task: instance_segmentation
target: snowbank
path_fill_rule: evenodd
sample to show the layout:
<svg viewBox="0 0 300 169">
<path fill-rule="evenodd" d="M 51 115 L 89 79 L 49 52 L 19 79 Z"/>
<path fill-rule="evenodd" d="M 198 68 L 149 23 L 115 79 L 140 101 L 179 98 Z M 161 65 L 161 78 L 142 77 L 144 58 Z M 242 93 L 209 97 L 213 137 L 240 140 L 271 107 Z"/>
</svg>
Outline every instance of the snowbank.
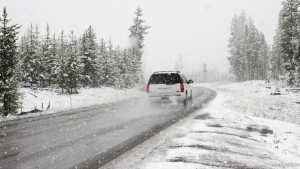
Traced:
<svg viewBox="0 0 300 169">
<path fill-rule="evenodd" d="M 7 117 L 0 117 L 0 121 L 4 121 L 27 117 L 36 116 L 43 114 L 56 113 L 62 111 L 79 108 L 92 106 L 94 105 L 105 104 L 124 100 L 145 95 L 145 92 L 140 91 L 136 89 L 119 90 L 111 88 L 103 87 L 105 88 L 100 88 L 80 89 L 79 94 L 67 95 L 62 95 L 52 90 L 34 90 L 27 88 L 21 88 L 20 90 L 21 96 L 20 101 L 23 107 L 18 109 L 18 113 L 22 111 L 25 112 L 35 109 L 43 110 L 43 112 L 30 114 L 19 116 L 14 115 L 10 115 Z M 50 102 L 50 107 L 48 107 Z"/>
<path fill-rule="evenodd" d="M 271 119 L 278 119 L 282 121 L 291 122 L 291 123 L 300 124 L 300 92 L 286 92 L 286 88 L 279 88 L 281 95 L 272 95 L 270 94 L 276 92 L 277 85 L 274 83 L 266 83 L 263 81 L 247 81 L 249 82 L 233 83 L 234 84 L 219 85 L 214 87 L 218 92 L 222 92 L 226 96 L 223 105 L 228 108 L 243 114 L 266 118 Z"/>
</svg>

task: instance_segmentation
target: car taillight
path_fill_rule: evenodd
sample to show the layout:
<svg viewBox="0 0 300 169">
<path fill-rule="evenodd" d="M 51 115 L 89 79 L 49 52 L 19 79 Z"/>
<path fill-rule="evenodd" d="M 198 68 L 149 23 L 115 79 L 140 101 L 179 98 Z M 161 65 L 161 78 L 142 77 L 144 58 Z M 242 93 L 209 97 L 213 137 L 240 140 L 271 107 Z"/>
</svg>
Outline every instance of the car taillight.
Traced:
<svg viewBox="0 0 300 169">
<path fill-rule="evenodd" d="M 149 84 L 147 84 L 146 91 L 148 94 L 149 92 Z"/>
<path fill-rule="evenodd" d="M 182 82 L 180 85 L 181 92 L 184 92 L 184 86 Z"/>
</svg>

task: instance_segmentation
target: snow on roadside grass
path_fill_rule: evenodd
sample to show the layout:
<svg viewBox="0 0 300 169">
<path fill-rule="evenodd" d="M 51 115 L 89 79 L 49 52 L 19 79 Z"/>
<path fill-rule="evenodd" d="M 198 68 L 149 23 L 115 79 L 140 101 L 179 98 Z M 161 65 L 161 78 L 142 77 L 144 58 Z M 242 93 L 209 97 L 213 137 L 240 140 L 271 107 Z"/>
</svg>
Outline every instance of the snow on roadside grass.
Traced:
<svg viewBox="0 0 300 169">
<path fill-rule="evenodd" d="M 206 86 L 214 88 L 217 92 L 221 92 L 225 94 L 225 100 L 223 104 L 226 107 L 230 109 L 244 114 L 249 115 L 271 119 L 276 119 L 297 124 L 300 124 L 300 104 L 295 102 L 300 102 L 300 92 L 286 92 L 284 87 L 280 89 L 282 95 L 271 95 L 272 92 L 275 92 L 276 86 L 274 83 L 266 83 L 263 81 L 246 81 L 248 82 L 243 82 L 221 85 L 216 85 L 212 86 L 206 85 Z M 266 87 L 272 87 L 270 89 Z"/>
<path fill-rule="evenodd" d="M 67 95 L 62 95 L 57 92 L 50 90 L 33 90 L 29 88 L 21 88 L 20 92 L 22 95 L 20 101 L 22 101 L 22 111 L 25 112 L 30 111 L 36 108 L 44 111 L 40 113 L 35 113 L 19 116 L 14 115 L 10 115 L 6 117 L 0 117 L 0 121 L 6 121 L 16 119 L 29 117 L 34 116 L 38 116 L 42 114 L 48 114 L 73 109 L 92 106 L 94 105 L 105 104 L 124 100 L 145 95 L 145 92 L 140 91 L 137 89 L 118 90 L 116 89 L 104 87 L 105 88 L 100 88 L 80 89 L 79 94 Z M 47 111 L 47 109 L 50 101 L 50 107 Z M 17 110 L 20 114 L 21 108 Z"/>
</svg>

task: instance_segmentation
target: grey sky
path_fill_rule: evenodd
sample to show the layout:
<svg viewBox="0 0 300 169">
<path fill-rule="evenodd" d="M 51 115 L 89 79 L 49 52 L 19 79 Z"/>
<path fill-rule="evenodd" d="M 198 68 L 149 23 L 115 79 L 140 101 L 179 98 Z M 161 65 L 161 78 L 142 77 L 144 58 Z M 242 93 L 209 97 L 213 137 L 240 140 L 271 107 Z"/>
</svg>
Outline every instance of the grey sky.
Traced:
<svg viewBox="0 0 300 169">
<path fill-rule="evenodd" d="M 149 33 L 146 37 L 144 58 L 145 68 L 146 72 L 161 70 L 173 70 L 175 61 L 182 55 L 183 57 L 184 70 L 190 71 L 200 69 L 203 63 L 207 63 L 209 69 L 227 70 L 229 67 L 226 57 L 228 56 L 227 47 L 230 31 L 230 26 L 232 18 L 235 13 L 239 14 L 243 10 L 252 17 L 258 29 L 262 31 L 265 35 L 270 46 L 277 27 L 277 20 L 279 12 L 281 8 L 281 0 L 125 0 L 17 0 L 0 0 L 1 11 L 5 4 L 10 18 L 13 19 L 13 23 L 17 23 L 22 25 L 21 33 L 24 33 L 31 23 L 38 24 L 43 34 L 47 22 L 48 22 L 52 31 L 59 33 L 62 28 L 66 32 L 73 30 L 77 35 L 82 34 L 85 29 L 90 25 L 95 29 L 98 38 L 111 39 L 114 45 L 129 46 L 128 29 L 131 26 L 135 10 L 139 5 L 144 13 L 143 17 L 147 24 L 151 26 Z"/>
</svg>

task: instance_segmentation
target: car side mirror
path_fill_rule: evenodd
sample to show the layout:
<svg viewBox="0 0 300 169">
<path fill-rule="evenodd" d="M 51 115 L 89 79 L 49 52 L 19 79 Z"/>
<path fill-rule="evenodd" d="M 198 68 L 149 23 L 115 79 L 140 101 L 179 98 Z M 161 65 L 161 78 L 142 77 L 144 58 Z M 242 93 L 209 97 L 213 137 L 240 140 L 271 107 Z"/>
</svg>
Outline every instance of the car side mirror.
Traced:
<svg viewBox="0 0 300 169">
<path fill-rule="evenodd" d="M 195 82 L 194 81 L 190 79 L 190 80 L 187 81 L 188 84 Z"/>
</svg>

